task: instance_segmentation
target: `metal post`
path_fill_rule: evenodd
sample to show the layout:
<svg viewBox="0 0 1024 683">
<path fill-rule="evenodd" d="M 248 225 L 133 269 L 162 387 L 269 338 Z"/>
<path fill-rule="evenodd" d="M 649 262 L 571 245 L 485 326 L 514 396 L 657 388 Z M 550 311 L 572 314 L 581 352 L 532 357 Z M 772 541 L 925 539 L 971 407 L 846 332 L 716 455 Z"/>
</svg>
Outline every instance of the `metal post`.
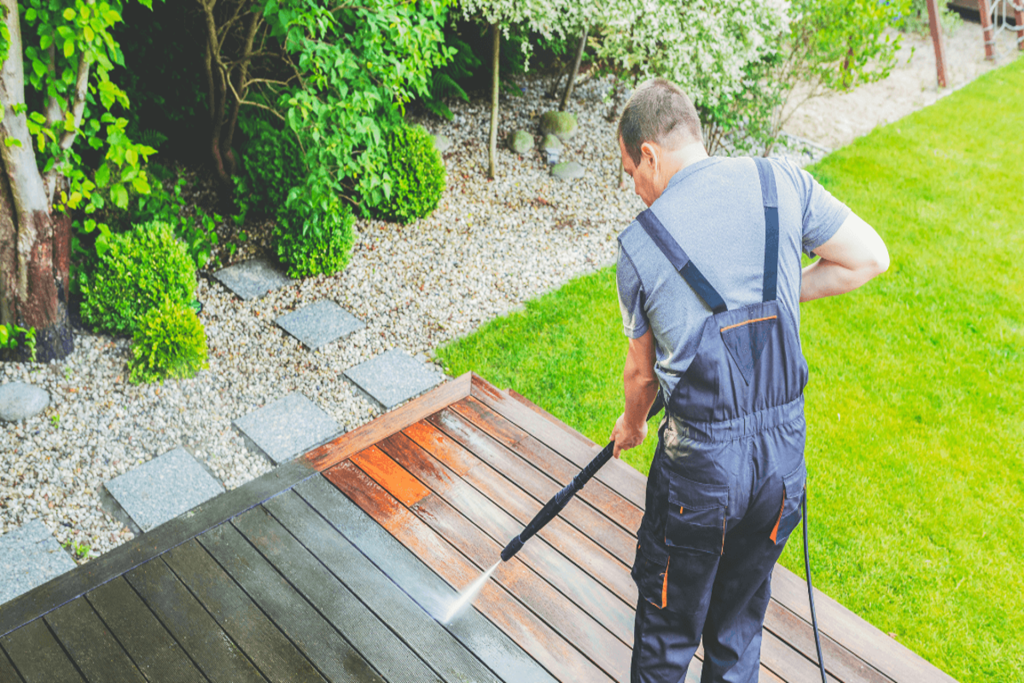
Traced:
<svg viewBox="0 0 1024 683">
<path fill-rule="evenodd" d="M 942 32 L 942 28 L 939 19 L 939 9 L 937 0 L 927 0 L 927 5 L 931 35 L 933 41 L 936 63 L 938 85 L 941 88 L 947 88 L 947 70 L 944 39 Z"/>
<path fill-rule="evenodd" d="M 1015 25 L 1017 36 L 1017 44 L 1018 50 L 1024 51 L 1024 0 L 1018 0 L 1014 3 L 1015 17 Z"/>
<path fill-rule="evenodd" d="M 992 22 L 992 12 L 989 0 L 978 0 L 978 5 L 983 32 L 986 60 L 995 60 L 995 45 L 994 30 Z"/>
</svg>

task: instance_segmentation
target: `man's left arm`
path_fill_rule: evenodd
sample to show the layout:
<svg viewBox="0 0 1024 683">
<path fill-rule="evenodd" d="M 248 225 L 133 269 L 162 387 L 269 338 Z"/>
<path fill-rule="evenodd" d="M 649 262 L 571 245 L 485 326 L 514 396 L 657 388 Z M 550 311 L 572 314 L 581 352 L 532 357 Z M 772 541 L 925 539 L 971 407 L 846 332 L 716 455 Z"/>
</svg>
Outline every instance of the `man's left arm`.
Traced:
<svg viewBox="0 0 1024 683">
<path fill-rule="evenodd" d="M 635 339 L 630 339 L 623 375 L 625 402 L 625 409 L 618 419 L 610 438 L 614 443 L 614 457 L 619 459 L 621 451 L 638 447 L 644 440 L 648 430 L 646 417 L 657 396 L 659 389 L 659 383 L 654 370 L 655 360 L 655 340 L 652 332 L 649 328 L 644 334 Z"/>
</svg>

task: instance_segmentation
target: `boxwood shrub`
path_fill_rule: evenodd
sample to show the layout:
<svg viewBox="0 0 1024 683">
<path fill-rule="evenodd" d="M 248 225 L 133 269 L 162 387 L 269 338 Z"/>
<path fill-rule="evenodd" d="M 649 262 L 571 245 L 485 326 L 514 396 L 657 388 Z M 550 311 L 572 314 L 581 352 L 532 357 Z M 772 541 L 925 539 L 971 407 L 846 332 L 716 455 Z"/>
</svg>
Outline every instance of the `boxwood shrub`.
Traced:
<svg viewBox="0 0 1024 683">
<path fill-rule="evenodd" d="M 129 364 L 130 373 L 129 380 L 133 383 L 151 383 L 170 378 L 191 378 L 201 369 L 208 367 L 208 351 L 205 331 L 194 310 L 188 306 L 166 299 L 142 318 L 133 335 L 132 358 Z"/>
<path fill-rule="evenodd" d="M 390 133 L 387 142 L 387 173 L 391 181 L 390 193 L 374 210 L 378 216 L 403 223 L 408 223 L 427 216 L 435 209 L 446 186 L 446 171 L 440 155 L 434 145 L 432 137 L 421 127 L 400 126 Z"/>
</svg>

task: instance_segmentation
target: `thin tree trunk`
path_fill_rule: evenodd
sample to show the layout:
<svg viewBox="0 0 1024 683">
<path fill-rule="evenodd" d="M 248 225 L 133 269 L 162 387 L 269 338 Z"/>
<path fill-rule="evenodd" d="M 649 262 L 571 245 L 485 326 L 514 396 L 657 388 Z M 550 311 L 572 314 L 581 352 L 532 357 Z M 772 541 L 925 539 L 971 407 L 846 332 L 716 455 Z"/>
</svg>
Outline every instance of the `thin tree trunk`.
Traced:
<svg viewBox="0 0 1024 683">
<path fill-rule="evenodd" d="M 573 91 L 575 79 L 584 53 L 588 35 L 589 27 L 584 27 L 579 43 L 575 57 L 572 69 L 569 74 L 568 81 L 559 106 L 559 111 L 565 111 Z"/>
<path fill-rule="evenodd" d="M 245 40 L 241 62 L 237 67 L 235 84 L 224 130 L 222 134 L 220 145 L 221 155 L 225 165 L 226 172 L 231 175 L 235 174 L 237 166 L 231 146 L 233 142 L 233 136 L 237 126 L 238 116 L 241 102 L 246 98 L 248 71 L 255 37 L 260 24 L 260 15 L 255 11 L 251 11 L 247 19 Z"/>
<path fill-rule="evenodd" d="M 563 76 L 565 75 L 569 65 L 568 62 L 560 63 L 558 71 L 556 75 L 550 84 L 545 94 L 546 99 L 555 99 L 557 96 L 557 92 Z"/>
<path fill-rule="evenodd" d="M 498 124 L 499 102 L 499 83 L 500 29 L 497 24 L 492 24 L 492 76 L 491 109 L 488 164 L 488 176 L 491 180 L 497 176 L 495 170 Z"/>
<path fill-rule="evenodd" d="M 214 2 L 207 0 L 198 0 L 204 14 L 206 33 L 206 51 L 204 62 L 208 82 L 211 86 L 210 90 L 211 98 L 208 104 L 211 116 L 211 128 L 209 150 L 216 175 L 220 181 L 226 184 L 230 183 L 230 177 L 222 155 L 222 133 L 224 126 L 226 97 L 228 88 L 227 80 L 228 76 L 224 71 L 219 52 L 220 44 L 217 35 L 216 21 L 213 12 Z"/>
</svg>

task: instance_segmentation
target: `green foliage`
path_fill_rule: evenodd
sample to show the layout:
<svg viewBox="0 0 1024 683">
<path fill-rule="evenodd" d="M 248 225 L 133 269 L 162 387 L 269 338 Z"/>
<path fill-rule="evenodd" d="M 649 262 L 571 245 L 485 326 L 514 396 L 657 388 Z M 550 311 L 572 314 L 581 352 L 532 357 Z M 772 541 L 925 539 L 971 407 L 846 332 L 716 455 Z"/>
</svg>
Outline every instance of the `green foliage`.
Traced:
<svg viewBox="0 0 1024 683">
<path fill-rule="evenodd" d="M 123 334 L 133 332 L 146 314 L 166 298 L 175 304 L 186 305 L 193 299 L 196 281 L 196 270 L 184 244 L 175 238 L 172 227 L 166 223 L 154 222 L 138 226 L 131 232 L 111 235 L 106 251 L 99 257 L 95 270 L 83 277 L 81 285 L 83 296 L 81 311 L 83 321 L 97 330 Z"/>
<path fill-rule="evenodd" d="M 472 78 L 482 63 L 468 43 L 454 36 L 448 37 L 446 31 L 446 42 L 453 52 L 451 61 L 434 71 L 428 92 L 423 99 L 424 106 L 435 115 L 450 121 L 453 117 L 453 113 L 444 101 L 456 97 L 465 101 L 469 100 L 468 94 L 460 83 Z"/>
<path fill-rule="evenodd" d="M 80 544 L 76 542 L 69 541 L 62 544 L 63 548 L 71 552 L 77 560 L 81 561 L 87 557 L 91 551 L 91 546 L 87 544 Z"/>
<path fill-rule="evenodd" d="M 133 383 L 151 383 L 170 378 L 191 378 L 200 370 L 208 367 L 207 357 L 208 353 L 205 331 L 194 310 L 187 306 L 166 299 L 159 305 L 148 312 L 134 331 L 129 379 Z"/>
<path fill-rule="evenodd" d="M 258 117 L 242 121 L 242 130 L 249 139 L 243 148 L 244 184 L 242 190 L 248 203 L 263 207 L 270 214 L 286 206 L 290 190 L 301 185 L 306 175 L 302 153 L 291 130 L 283 130 Z"/>
<path fill-rule="evenodd" d="M 911 0 L 909 8 L 899 24 L 900 30 L 925 35 L 930 34 L 930 22 L 927 7 L 927 0 Z M 959 13 L 949 8 L 946 2 L 938 1 L 939 11 L 939 22 L 945 35 L 949 36 L 963 23 Z"/>
<path fill-rule="evenodd" d="M 435 209 L 446 186 L 446 170 L 432 138 L 423 128 L 404 126 L 393 131 L 389 136 L 386 149 L 387 159 L 387 173 L 392 179 L 389 197 L 373 208 L 375 214 L 404 224 L 427 216 Z"/>
<path fill-rule="evenodd" d="M 191 213 L 187 211 L 189 204 L 184 195 L 189 185 L 189 178 L 184 175 L 179 175 L 168 182 L 170 189 L 166 189 L 163 182 L 154 183 L 152 190 L 148 195 L 139 195 L 126 213 L 128 221 L 133 225 L 158 222 L 172 226 L 176 237 L 184 243 L 188 255 L 197 269 L 204 268 L 210 261 L 214 247 L 218 245 L 217 225 L 225 220 L 218 213 L 209 213 L 199 206 L 193 204 Z M 101 252 L 101 247 L 97 244 L 97 251 Z"/>
<path fill-rule="evenodd" d="M 13 351 L 19 347 L 23 347 L 27 349 L 28 357 L 31 362 L 35 362 L 36 356 L 36 332 L 34 328 L 25 329 L 13 324 L 8 324 L 4 325 L 0 325 L 0 352 L 7 351 Z"/>
<path fill-rule="evenodd" d="M 288 266 L 288 275 L 294 278 L 311 277 L 323 274 L 329 275 L 341 271 L 348 263 L 355 236 L 354 229 L 355 217 L 350 206 L 335 199 L 318 203 L 292 203 L 292 207 L 279 219 L 273 233 L 277 246 L 278 254 Z"/>
</svg>

